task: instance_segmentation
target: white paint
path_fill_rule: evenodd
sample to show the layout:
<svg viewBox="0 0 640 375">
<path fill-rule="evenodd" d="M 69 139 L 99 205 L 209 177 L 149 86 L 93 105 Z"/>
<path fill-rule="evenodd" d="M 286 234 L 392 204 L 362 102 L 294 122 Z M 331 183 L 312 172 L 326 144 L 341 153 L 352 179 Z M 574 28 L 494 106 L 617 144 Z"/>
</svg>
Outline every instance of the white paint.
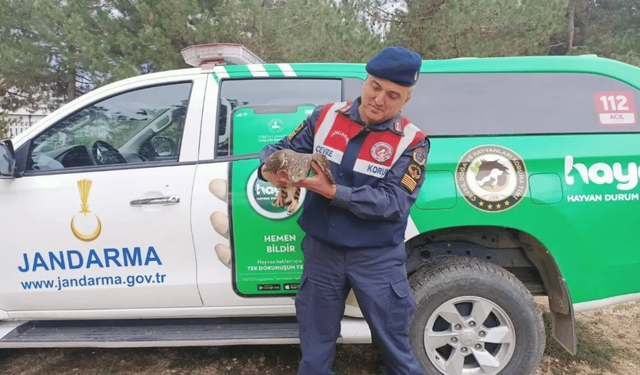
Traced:
<svg viewBox="0 0 640 375">
<path fill-rule="evenodd" d="M 585 311 L 599 309 L 610 306 L 624 303 L 636 301 L 640 300 L 640 293 L 635 293 L 621 296 L 617 296 L 599 300 L 584 302 L 573 304 L 574 308 L 574 311 L 578 312 L 581 311 Z"/>
<path fill-rule="evenodd" d="M 415 237 L 420 234 L 420 233 L 411 216 L 409 216 L 406 229 L 405 232 L 404 240 L 407 241 Z"/>
<path fill-rule="evenodd" d="M 282 63 L 278 63 L 280 64 L 276 64 L 280 69 L 285 76 L 286 77 L 296 77 L 297 75 L 293 69 L 290 65 L 291 64 Z"/>
<path fill-rule="evenodd" d="M 262 64 L 248 64 L 247 67 L 250 71 L 253 77 L 267 77 L 269 76 L 266 70 Z"/>
<path fill-rule="evenodd" d="M 220 79 L 229 78 L 229 75 L 224 66 L 216 66 L 214 69 L 214 73 L 216 73 L 219 78 Z"/>
</svg>

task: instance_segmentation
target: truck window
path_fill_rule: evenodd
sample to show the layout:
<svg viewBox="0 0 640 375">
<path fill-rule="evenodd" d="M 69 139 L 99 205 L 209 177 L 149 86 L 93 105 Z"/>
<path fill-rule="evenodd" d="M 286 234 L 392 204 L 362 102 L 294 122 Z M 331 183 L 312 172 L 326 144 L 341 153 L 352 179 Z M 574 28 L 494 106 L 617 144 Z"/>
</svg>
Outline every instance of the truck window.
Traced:
<svg viewBox="0 0 640 375">
<path fill-rule="evenodd" d="M 117 95 L 90 105 L 54 125 L 34 139 L 30 150 L 27 171 L 39 171 L 129 163 L 144 163 L 178 161 L 179 152 L 192 82 L 181 83 L 149 87 Z"/>
<path fill-rule="evenodd" d="M 333 101 L 342 101 L 342 79 L 254 79 L 243 80 L 224 80 L 221 84 L 217 133 L 216 156 L 239 155 L 257 153 L 266 145 L 277 142 L 296 128 L 301 121 L 311 114 L 315 107 Z"/>
<path fill-rule="evenodd" d="M 597 133 L 616 132 L 638 132 L 634 104 L 640 97 L 640 92 L 635 88 L 615 79 L 594 74 L 572 73 L 465 73 L 461 74 L 423 74 L 414 90 L 413 97 L 402 113 L 430 136 L 535 134 Z"/>
</svg>

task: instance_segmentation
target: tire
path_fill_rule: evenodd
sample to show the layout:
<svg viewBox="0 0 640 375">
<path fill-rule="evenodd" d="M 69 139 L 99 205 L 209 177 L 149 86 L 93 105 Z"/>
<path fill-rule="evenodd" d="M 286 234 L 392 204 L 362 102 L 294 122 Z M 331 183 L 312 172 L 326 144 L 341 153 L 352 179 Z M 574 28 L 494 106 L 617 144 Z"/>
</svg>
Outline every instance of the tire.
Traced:
<svg viewBox="0 0 640 375">
<path fill-rule="evenodd" d="M 416 308 L 410 331 L 411 345 L 426 375 L 444 374 L 449 375 L 527 375 L 534 374 L 543 356 L 545 341 L 545 333 L 542 317 L 535 301 L 524 285 L 508 271 L 491 263 L 471 258 L 452 258 L 430 268 L 421 269 L 411 276 L 410 281 L 416 301 Z"/>
</svg>

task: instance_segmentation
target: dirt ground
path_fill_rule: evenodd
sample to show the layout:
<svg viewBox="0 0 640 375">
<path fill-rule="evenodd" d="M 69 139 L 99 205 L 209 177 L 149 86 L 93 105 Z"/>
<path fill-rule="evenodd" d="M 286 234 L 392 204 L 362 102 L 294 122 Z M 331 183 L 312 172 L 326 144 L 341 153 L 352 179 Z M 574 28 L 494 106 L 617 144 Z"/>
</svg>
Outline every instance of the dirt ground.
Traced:
<svg viewBox="0 0 640 375">
<path fill-rule="evenodd" d="M 260 374 L 295 375 L 299 359 L 299 347 L 295 345 L 267 346 L 110 349 L 36 349 L 0 350 L 0 375 L 53 375 L 61 374 L 84 375 L 157 375 L 166 374 L 187 375 L 255 375 Z M 549 336 L 550 325 L 548 307 L 541 297 L 538 301 L 547 327 L 547 344 L 544 359 L 536 375 L 581 375 L 588 374 L 611 375 L 640 375 L 640 302 L 628 303 L 594 311 L 578 313 L 578 355 L 570 356 Z M 374 347 L 370 345 L 338 345 L 334 370 L 339 375 L 382 375 L 383 365 Z"/>
</svg>

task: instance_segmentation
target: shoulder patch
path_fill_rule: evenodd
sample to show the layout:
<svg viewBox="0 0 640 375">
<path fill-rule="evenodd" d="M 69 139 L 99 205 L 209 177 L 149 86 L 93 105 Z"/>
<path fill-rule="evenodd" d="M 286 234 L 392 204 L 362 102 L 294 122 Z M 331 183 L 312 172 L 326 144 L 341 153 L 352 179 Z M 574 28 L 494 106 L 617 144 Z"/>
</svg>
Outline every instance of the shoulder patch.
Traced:
<svg viewBox="0 0 640 375">
<path fill-rule="evenodd" d="M 415 162 L 410 162 L 402 176 L 400 181 L 400 185 L 404 187 L 411 193 L 413 193 L 418 185 L 419 181 L 423 174 L 423 167 Z"/>
<path fill-rule="evenodd" d="M 298 127 L 290 134 L 289 133 L 288 140 L 291 141 L 292 141 L 297 134 L 306 126 L 306 121 L 302 121 Z"/>
<path fill-rule="evenodd" d="M 427 155 L 426 151 L 424 147 L 417 147 L 413 152 L 413 160 L 418 164 L 421 166 L 424 166 L 426 162 Z"/>
<path fill-rule="evenodd" d="M 404 127 L 401 121 L 400 120 L 396 120 L 394 123 L 394 131 L 399 134 L 403 134 L 403 129 Z"/>
</svg>

